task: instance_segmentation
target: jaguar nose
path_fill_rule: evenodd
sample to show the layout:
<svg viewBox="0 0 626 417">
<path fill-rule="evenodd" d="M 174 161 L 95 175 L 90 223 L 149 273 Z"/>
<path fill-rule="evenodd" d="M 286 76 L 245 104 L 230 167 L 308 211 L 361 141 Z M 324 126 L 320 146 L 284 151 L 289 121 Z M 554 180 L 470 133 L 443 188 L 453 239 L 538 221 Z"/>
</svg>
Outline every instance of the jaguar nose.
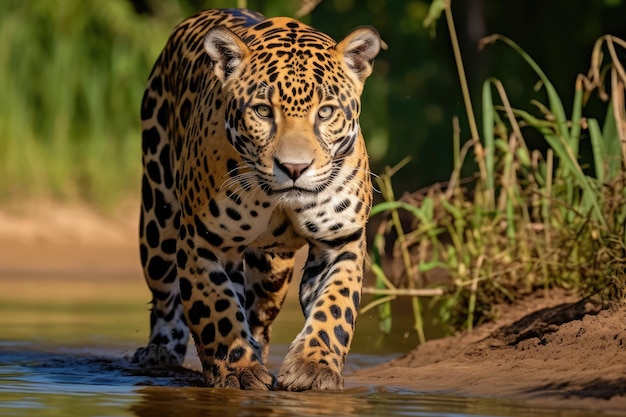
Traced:
<svg viewBox="0 0 626 417">
<path fill-rule="evenodd" d="M 282 162 L 277 159 L 275 159 L 276 166 L 282 171 L 291 179 L 294 181 L 298 179 L 312 164 L 312 161 L 308 163 L 300 163 Z"/>
</svg>

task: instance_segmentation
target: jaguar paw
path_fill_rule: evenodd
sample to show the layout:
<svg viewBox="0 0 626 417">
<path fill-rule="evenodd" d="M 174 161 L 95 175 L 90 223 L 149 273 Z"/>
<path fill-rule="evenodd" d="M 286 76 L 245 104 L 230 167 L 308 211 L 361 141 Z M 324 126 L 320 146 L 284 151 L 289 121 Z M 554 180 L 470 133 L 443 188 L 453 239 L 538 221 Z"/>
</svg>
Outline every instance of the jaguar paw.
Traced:
<svg viewBox="0 0 626 417">
<path fill-rule="evenodd" d="M 343 378 L 339 372 L 330 368 L 327 364 L 312 361 L 301 358 L 293 358 L 287 357 L 282 365 L 277 379 L 279 388 L 284 390 L 293 391 L 316 390 L 339 390 L 343 389 Z"/>
<path fill-rule="evenodd" d="M 261 363 L 255 363 L 248 367 L 236 370 L 230 370 L 230 373 L 222 377 L 216 376 L 207 377 L 207 385 L 217 388 L 229 388 L 247 390 L 270 390 L 274 384 L 274 377 Z"/>
<path fill-rule="evenodd" d="M 168 350 L 166 346 L 153 344 L 149 344 L 148 346 L 137 349 L 132 358 L 131 363 L 143 366 L 180 366 L 184 358 Z"/>
</svg>

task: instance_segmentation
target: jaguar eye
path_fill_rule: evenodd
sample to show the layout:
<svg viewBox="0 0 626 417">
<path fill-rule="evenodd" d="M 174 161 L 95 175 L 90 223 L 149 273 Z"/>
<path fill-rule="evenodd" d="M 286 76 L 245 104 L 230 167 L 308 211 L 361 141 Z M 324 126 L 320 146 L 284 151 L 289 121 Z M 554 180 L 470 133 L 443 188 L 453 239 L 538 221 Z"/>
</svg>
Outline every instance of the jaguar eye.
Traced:
<svg viewBox="0 0 626 417">
<path fill-rule="evenodd" d="M 327 105 L 323 106 L 318 109 L 318 117 L 323 120 L 326 119 L 330 118 L 333 114 L 335 110 L 333 106 Z"/>
<path fill-rule="evenodd" d="M 272 110 L 270 106 L 264 104 L 261 104 L 256 106 L 255 105 L 254 109 L 257 115 L 263 118 L 268 118 L 272 116 Z"/>
</svg>

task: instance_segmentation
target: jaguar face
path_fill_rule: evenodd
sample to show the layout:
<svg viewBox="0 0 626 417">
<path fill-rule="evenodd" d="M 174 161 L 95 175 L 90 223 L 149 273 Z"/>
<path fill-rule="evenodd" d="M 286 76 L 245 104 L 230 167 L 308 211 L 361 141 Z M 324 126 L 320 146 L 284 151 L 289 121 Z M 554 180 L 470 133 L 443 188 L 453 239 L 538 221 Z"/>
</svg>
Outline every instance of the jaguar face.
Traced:
<svg viewBox="0 0 626 417">
<path fill-rule="evenodd" d="M 277 18 L 261 23 L 266 30 L 269 22 L 281 27 L 274 30 L 275 43 L 257 43 L 255 39 L 246 43 L 230 30 L 217 27 L 208 33 L 205 39 L 205 48 L 222 83 L 222 92 L 226 100 L 225 123 L 228 140 L 244 160 L 248 171 L 242 170 L 240 175 L 250 184 L 258 185 L 266 194 L 287 201 L 321 193 L 331 184 L 341 180 L 342 160 L 352 154 L 360 133 L 359 129 L 360 97 L 364 81 L 371 71 L 371 59 L 379 52 L 379 37 L 373 29 L 366 27 L 356 29 L 338 44 L 322 33 L 294 22 L 291 26 L 281 21 L 286 18 Z"/>
</svg>

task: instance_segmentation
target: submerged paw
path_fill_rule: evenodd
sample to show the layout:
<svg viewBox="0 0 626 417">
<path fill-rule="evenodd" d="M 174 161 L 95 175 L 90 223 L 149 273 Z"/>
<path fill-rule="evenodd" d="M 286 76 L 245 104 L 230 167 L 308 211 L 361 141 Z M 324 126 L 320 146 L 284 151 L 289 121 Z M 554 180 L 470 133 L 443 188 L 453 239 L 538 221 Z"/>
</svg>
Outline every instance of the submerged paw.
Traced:
<svg viewBox="0 0 626 417">
<path fill-rule="evenodd" d="M 182 364 L 183 358 L 175 353 L 171 352 L 163 345 L 150 344 L 146 347 L 139 348 L 134 354 L 131 360 L 132 364 L 137 364 L 143 366 L 149 365 L 154 366 L 179 366 Z"/>
<path fill-rule="evenodd" d="M 246 390 L 268 390 L 272 388 L 274 383 L 274 378 L 261 363 L 257 363 L 248 367 L 230 371 L 230 373 L 222 377 L 220 376 L 213 376 L 207 379 L 207 384 L 212 387 L 219 388 L 230 388 Z"/>
<path fill-rule="evenodd" d="M 281 367 L 278 377 L 278 388 L 290 391 L 319 390 L 338 390 L 343 389 L 343 379 L 340 373 L 330 368 L 327 364 L 310 361 L 300 358 L 293 359 L 288 357 Z"/>
</svg>

